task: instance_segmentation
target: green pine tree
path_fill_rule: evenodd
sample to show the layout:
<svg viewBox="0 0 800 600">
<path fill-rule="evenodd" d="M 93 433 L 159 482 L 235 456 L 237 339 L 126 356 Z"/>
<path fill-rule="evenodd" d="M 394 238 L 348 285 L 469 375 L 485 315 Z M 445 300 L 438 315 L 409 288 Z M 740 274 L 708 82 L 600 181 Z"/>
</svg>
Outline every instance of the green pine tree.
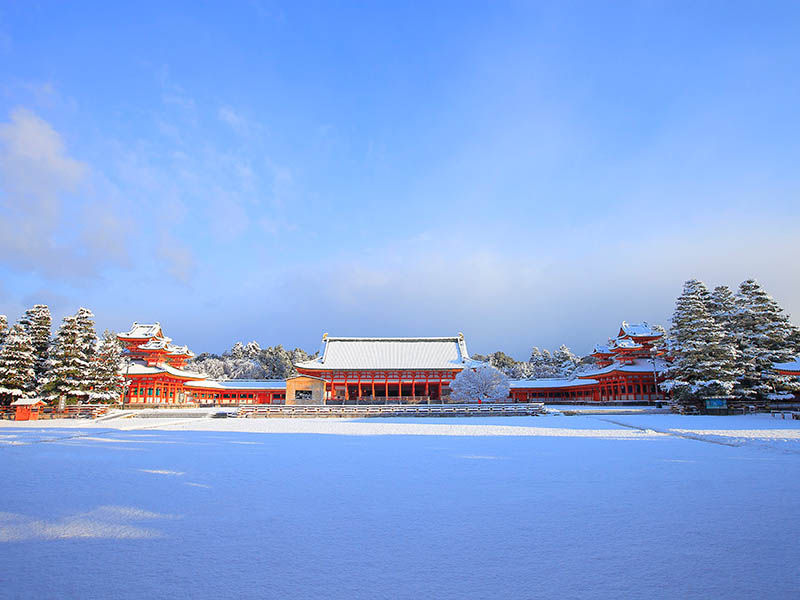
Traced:
<svg viewBox="0 0 800 600">
<path fill-rule="evenodd" d="M 0 315 L 0 347 L 4 342 L 5 338 L 8 331 L 8 321 L 6 315 Z"/>
<path fill-rule="evenodd" d="M 710 313 L 712 317 L 722 329 L 725 337 L 725 341 L 738 349 L 738 331 L 737 333 L 738 322 L 737 318 L 738 312 L 735 295 L 728 287 L 723 285 L 715 288 L 711 294 L 710 299 Z"/>
<path fill-rule="evenodd" d="M 80 338 L 78 343 L 84 359 L 89 363 L 93 360 L 96 355 L 98 341 L 95 329 L 94 315 L 91 310 L 81 307 L 78 311 L 75 316 Z"/>
<path fill-rule="evenodd" d="M 21 325 L 16 324 L 8 332 L 3 346 L 0 350 L 0 403 L 9 404 L 13 399 L 30 396 L 35 386 L 35 374 L 34 367 L 35 359 L 31 340 L 29 335 Z"/>
<path fill-rule="evenodd" d="M 737 312 L 736 319 L 736 332 L 738 349 L 740 353 L 743 372 L 735 391 L 739 397 L 760 401 L 768 400 L 773 397 L 787 396 L 798 387 L 796 382 L 780 376 L 773 368 L 774 363 L 791 361 L 799 351 L 798 342 L 798 328 L 794 326 L 777 302 L 752 278 L 742 282 L 736 295 Z"/>
<path fill-rule="evenodd" d="M 35 371 L 38 379 L 43 375 L 47 368 L 48 353 L 51 342 L 51 330 L 52 318 L 48 306 L 41 304 L 37 304 L 32 308 L 27 310 L 20 320 L 20 324 L 24 327 L 30 336 L 32 342 L 35 359 Z"/>
<path fill-rule="evenodd" d="M 669 350 L 673 360 L 666 373 L 667 378 L 662 387 L 672 393 L 676 404 L 700 406 L 704 398 L 730 394 L 738 375 L 734 347 L 726 341 L 723 329 L 710 314 L 711 298 L 707 288 L 702 282 L 693 279 L 686 282 L 682 294 L 677 300 L 670 331 Z"/>
<path fill-rule="evenodd" d="M 49 367 L 40 385 L 40 393 L 42 397 L 52 401 L 56 401 L 63 396 L 67 403 L 73 403 L 85 400 L 89 395 L 92 383 L 89 376 L 89 363 L 86 359 L 82 344 L 83 339 L 75 316 L 66 316 L 56 334 L 50 353 Z"/>
<path fill-rule="evenodd" d="M 90 368 L 92 387 L 89 398 L 93 401 L 104 402 L 117 402 L 124 388 L 125 379 L 120 372 L 120 364 L 122 356 L 122 347 L 116 335 L 106 329 L 99 344 L 96 356 L 92 362 Z"/>
</svg>

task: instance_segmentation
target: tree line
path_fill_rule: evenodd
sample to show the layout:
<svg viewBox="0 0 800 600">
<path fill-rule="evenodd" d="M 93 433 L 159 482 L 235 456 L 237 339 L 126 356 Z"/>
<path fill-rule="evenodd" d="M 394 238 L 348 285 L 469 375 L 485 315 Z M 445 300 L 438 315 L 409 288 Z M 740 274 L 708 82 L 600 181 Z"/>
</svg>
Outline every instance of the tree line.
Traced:
<svg viewBox="0 0 800 600">
<path fill-rule="evenodd" d="M 48 305 L 38 304 L 26 311 L 19 321 L 9 328 L 7 317 L 0 314 L 0 404 L 7 405 L 19 398 L 36 397 L 52 403 L 62 398 L 68 403 L 85 402 L 116 402 L 124 388 L 124 378 L 120 375 L 121 345 L 114 333 L 106 330 L 100 340 L 96 334 L 93 312 L 86 308 L 80 308 L 76 314 L 64 317 L 55 335 L 51 336 L 52 317 Z"/>
<path fill-rule="evenodd" d="M 316 358 L 317 354 L 310 355 L 301 349 L 287 350 L 281 345 L 263 348 L 254 340 L 246 344 L 237 341 L 230 350 L 220 355 L 208 353 L 202 353 L 192 360 L 188 366 L 194 370 L 206 375 L 210 378 L 219 380 L 238 379 L 285 379 L 296 374 L 294 364 Z"/>
<path fill-rule="evenodd" d="M 553 354 L 547 349 L 542 350 L 538 347 L 534 346 L 528 361 L 518 361 L 501 351 L 494 352 L 488 355 L 472 354 L 473 359 L 486 362 L 512 379 L 563 378 L 569 378 L 581 365 L 592 362 L 590 357 L 582 358 L 576 355 L 565 345 L 561 345 Z"/>
<path fill-rule="evenodd" d="M 741 283 L 736 293 L 726 286 L 719 286 L 710 291 L 704 283 L 696 279 L 685 281 L 682 293 L 677 299 L 665 350 L 670 361 L 662 388 L 671 392 L 677 404 L 697 404 L 708 397 L 725 397 L 758 402 L 773 400 L 792 399 L 800 384 L 795 378 L 782 376 L 773 368 L 774 363 L 791 362 L 800 352 L 800 330 L 792 324 L 783 309 L 753 278 Z"/>
</svg>

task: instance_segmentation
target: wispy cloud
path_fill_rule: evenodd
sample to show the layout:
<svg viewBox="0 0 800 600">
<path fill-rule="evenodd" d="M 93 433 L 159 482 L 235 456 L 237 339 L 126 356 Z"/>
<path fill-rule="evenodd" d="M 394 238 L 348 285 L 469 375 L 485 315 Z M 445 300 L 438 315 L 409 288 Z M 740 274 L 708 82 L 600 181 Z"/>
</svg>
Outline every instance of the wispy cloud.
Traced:
<svg viewBox="0 0 800 600">
<path fill-rule="evenodd" d="M 11 112 L 9 121 L 0 124 L 0 192 L 0 212 L 0 260 L 13 269 L 29 269 L 52 277 L 93 276 L 106 264 L 125 262 L 125 252 L 121 242 L 123 233 L 113 213 L 105 209 L 102 203 L 89 199 L 82 193 L 80 199 L 74 196 L 79 192 L 86 192 L 90 171 L 88 164 L 69 155 L 61 135 L 46 121 L 29 109 L 18 108 Z"/>
<path fill-rule="evenodd" d="M 182 242 L 167 231 L 162 231 L 157 254 L 160 259 L 164 261 L 166 272 L 180 283 L 186 284 L 190 283 L 195 270 L 195 258 L 190 246 Z"/>
<path fill-rule="evenodd" d="M 218 110 L 218 118 L 234 130 L 238 134 L 243 136 L 257 133 L 262 129 L 262 125 L 258 122 L 254 120 L 246 118 L 242 113 L 229 106 L 221 106 Z"/>
</svg>

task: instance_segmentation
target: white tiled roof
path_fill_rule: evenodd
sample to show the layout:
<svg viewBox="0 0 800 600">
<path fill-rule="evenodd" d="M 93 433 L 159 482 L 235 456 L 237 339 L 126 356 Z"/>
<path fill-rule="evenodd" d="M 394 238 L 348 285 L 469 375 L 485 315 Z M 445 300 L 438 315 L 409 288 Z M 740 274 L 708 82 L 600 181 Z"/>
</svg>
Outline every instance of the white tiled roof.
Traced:
<svg viewBox="0 0 800 600">
<path fill-rule="evenodd" d="M 795 371 L 800 372 L 800 359 L 797 359 L 794 361 L 782 363 L 774 363 L 772 367 L 778 370 L 789 371 Z"/>
<path fill-rule="evenodd" d="M 175 355 L 184 355 L 190 357 L 196 356 L 186 345 L 182 346 L 177 346 L 169 343 L 166 347 L 168 354 Z"/>
<path fill-rule="evenodd" d="M 165 363 L 160 363 L 154 366 L 151 366 L 139 361 L 132 361 L 128 367 L 122 367 L 119 373 L 129 375 L 152 375 L 166 373 L 179 377 L 193 379 L 205 379 L 205 375 L 200 373 L 173 367 Z"/>
<path fill-rule="evenodd" d="M 39 404 L 46 404 L 43 400 L 36 398 L 21 398 L 14 401 L 9 405 L 14 406 L 31 406 Z"/>
<path fill-rule="evenodd" d="M 323 337 L 323 344 L 321 356 L 315 360 L 298 363 L 297 367 L 305 369 L 326 370 L 389 370 L 393 369 L 414 370 L 435 370 L 462 369 L 466 367 L 475 367 L 484 363 L 470 359 L 463 336 L 459 334 L 455 337 L 409 338 L 371 338 Z"/>
<path fill-rule="evenodd" d="M 647 322 L 635 323 L 629 323 L 626 321 L 622 321 L 621 326 L 621 331 L 626 335 L 634 337 L 651 337 L 655 336 L 657 337 L 663 335 L 658 331 L 652 329 Z"/>
<path fill-rule="evenodd" d="M 120 337 L 129 338 L 146 339 L 156 337 L 162 337 L 160 324 L 158 322 L 150 324 L 140 324 L 134 321 L 131 328 L 128 332 L 121 332 L 117 335 Z"/>
<path fill-rule="evenodd" d="M 614 372 L 653 373 L 653 362 L 649 359 L 636 359 L 630 364 L 624 364 L 615 362 L 608 366 L 600 369 L 583 372 L 580 376 L 593 377 Z M 666 369 L 667 365 L 665 361 L 657 358 L 655 361 L 655 368 L 658 373 Z"/>
<path fill-rule="evenodd" d="M 138 349 L 147 350 L 161 350 L 166 349 L 169 344 L 167 339 L 158 338 L 154 338 L 149 341 L 145 344 L 140 345 Z"/>
<path fill-rule="evenodd" d="M 643 347 L 642 345 L 630 339 L 624 338 L 613 340 L 613 348 L 634 349 L 639 349 Z"/>
<path fill-rule="evenodd" d="M 558 388 L 588 386 L 600 383 L 596 380 L 592 379 L 569 379 L 547 378 L 540 379 L 522 380 L 510 380 L 509 383 L 511 389 L 529 388 L 534 389 Z"/>
<path fill-rule="evenodd" d="M 286 380 L 229 380 L 223 381 L 209 380 L 203 381 L 195 381 L 184 384 L 188 387 L 205 389 L 236 390 L 286 390 Z"/>
</svg>

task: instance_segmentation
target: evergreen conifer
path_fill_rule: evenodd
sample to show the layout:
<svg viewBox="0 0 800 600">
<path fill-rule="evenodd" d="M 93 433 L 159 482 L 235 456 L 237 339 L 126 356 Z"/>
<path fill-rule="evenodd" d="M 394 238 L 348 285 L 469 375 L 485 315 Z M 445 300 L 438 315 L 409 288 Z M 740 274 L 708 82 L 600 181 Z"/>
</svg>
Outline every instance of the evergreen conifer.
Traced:
<svg viewBox="0 0 800 600">
<path fill-rule="evenodd" d="M 20 320 L 20 324 L 24 327 L 30 336 L 34 352 L 36 377 L 40 378 L 44 373 L 47 368 L 48 353 L 51 342 L 51 329 L 52 319 L 48 305 L 38 304 L 26 311 Z"/>
<path fill-rule="evenodd" d="M 790 362 L 798 352 L 798 330 L 791 322 L 777 302 L 752 278 L 741 283 L 736 296 L 737 311 L 736 318 L 736 333 L 743 372 L 736 390 L 738 396 L 754 400 L 765 400 L 774 397 L 783 397 L 798 387 L 796 383 L 777 374 L 772 365 L 779 362 Z"/>
<path fill-rule="evenodd" d="M 83 347 L 84 338 L 78 325 L 77 316 L 66 316 L 57 332 L 50 350 L 50 358 L 48 362 L 48 369 L 40 385 L 40 392 L 43 397 L 51 400 L 56 400 L 63 396 L 68 404 L 84 400 L 88 397 L 92 384 L 89 371 L 89 361 L 87 361 Z"/>
<path fill-rule="evenodd" d="M 9 404 L 13 399 L 30 396 L 35 386 L 35 373 L 34 368 L 35 358 L 31 338 L 27 332 L 20 324 L 16 324 L 8 332 L 3 346 L 0 350 L 0 398 L 4 404 Z"/>
<path fill-rule="evenodd" d="M 682 294 L 677 300 L 670 331 L 670 353 L 674 359 L 667 371 L 667 378 L 662 387 L 673 392 L 675 401 L 681 404 L 698 404 L 703 398 L 730 394 L 738 374 L 735 362 L 735 348 L 726 341 L 723 329 L 710 314 L 711 297 L 706 286 L 700 281 L 694 279 L 686 282 Z"/>
<path fill-rule="evenodd" d="M 4 342 L 4 340 L 8 331 L 8 321 L 6 315 L 0 315 L 0 347 Z"/>
<path fill-rule="evenodd" d="M 122 347 L 116 335 L 106 329 L 98 346 L 97 353 L 90 366 L 90 373 L 92 388 L 89 395 L 92 401 L 107 402 L 114 402 L 118 400 L 124 388 L 125 379 L 120 372 L 120 368 L 122 353 Z"/>
</svg>

